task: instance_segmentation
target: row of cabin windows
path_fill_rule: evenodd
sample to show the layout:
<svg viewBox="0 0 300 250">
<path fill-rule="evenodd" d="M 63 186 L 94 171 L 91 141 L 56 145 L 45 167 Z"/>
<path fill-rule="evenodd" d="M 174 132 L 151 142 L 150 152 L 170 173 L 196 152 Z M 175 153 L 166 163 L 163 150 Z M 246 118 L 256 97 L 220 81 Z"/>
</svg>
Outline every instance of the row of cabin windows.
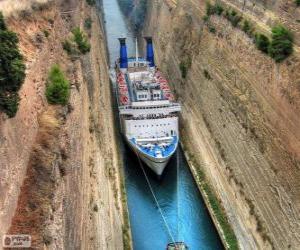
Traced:
<svg viewBox="0 0 300 250">
<path fill-rule="evenodd" d="M 160 94 L 153 94 L 154 99 L 156 97 L 160 97 Z"/>
<path fill-rule="evenodd" d="M 142 94 L 138 95 L 139 100 L 140 99 L 143 98 L 147 98 L 147 95 Z"/>
<path fill-rule="evenodd" d="M 134 125 L 134 127 L 149 127 L 150 125 L 138 125 Z M 169 123 L 167 124 L 156 124 L 156 127 L 162 126 L 166 126 L 171 124 Z M 151 125 L 152 128 L 153 126 L 154 128 L 154 125 Z"/>
</svg>

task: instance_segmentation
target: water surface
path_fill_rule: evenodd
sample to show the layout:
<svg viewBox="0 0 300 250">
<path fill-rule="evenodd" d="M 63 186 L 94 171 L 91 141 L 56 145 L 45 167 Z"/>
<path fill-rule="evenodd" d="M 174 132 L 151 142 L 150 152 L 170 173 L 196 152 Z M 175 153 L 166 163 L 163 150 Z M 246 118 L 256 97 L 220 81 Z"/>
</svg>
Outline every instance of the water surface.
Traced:
<svg viewBox="0 0 300 250">
<path fill-rule="evenodd" d="M 155 202 L 140 165 L 136 157 L 122 141 L 121 145 L 125 166 L 125 179 L 128 199 L 129 213 L 133 239 L 133 245 L 135 250 L 161 250 L 165 249 L 167 243 L 173 240 L 180 241 L 185 241 L 191 250 L 210 249 L 215 250 L 223 248 L 215 228 L 210 217 L 184 157 L 180 147 L 177 153 L 172 159 L 165 170 L 165 174 L 162 180 L 158 181 L 145 166 L 146 172 L 170 231 L 170 234 L 168 229 Z M 135 55 L 134 34 L 127 24 L 116 0 L 103 0 L 107 38 L 110 59 L 111 65 L 118 58 L 119 52 L 119 43 L 117 38 L 127 36 L 128 55 Z"/>
</svg>

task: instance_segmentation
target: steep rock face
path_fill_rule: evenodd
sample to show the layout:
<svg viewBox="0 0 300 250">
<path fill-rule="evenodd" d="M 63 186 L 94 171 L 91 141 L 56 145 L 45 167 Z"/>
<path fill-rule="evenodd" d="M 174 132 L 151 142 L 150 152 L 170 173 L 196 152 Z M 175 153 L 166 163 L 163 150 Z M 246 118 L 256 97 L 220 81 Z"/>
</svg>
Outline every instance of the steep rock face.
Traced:
<svg viewBox="0 0 300 250">
<path fill-rule="evenodd" d="M 11 30 L 17 33 L 20 40 L 20 48 L 26 60 L 26 79 L 19 93 L 21 99 L 18 113 L 15 118 L 9 119 L 5 118 L 4 114 L 0 114 L 0 198 L 0 236 L 9 228 L 11 218 L 15 209 L 20 187 L 24 178 L 31 151 L 38 129 L 38 117 L 44 110 L 46 104 L 44 94 L 45 81 L 49 67 L 54 62 L 57 57 L 63 60 L 64 57 L 59 38 L 65 31 L 61 18 L 54 20 L 57 13 L 56 9 L 52 5 L 35 13 L 32 12 L 21 21 L 16 17 L 8 17 L 7 22 Z M 43 34 L 42 30 L 56 30 L 56 33 L 51 35 L 48 39 Z"/>
<path fill-rule="evenodd" d="M 123 249 L 123 208 L 120 185 L 121 179 L 119 170 L 120 164 L 116 143 L 106 51 L 104 31 L 96 9 L 88 6 L 85 0 L 54 1 L 45 9 L 33 11 L 21 21 L 18 16 L 8 19 L 10 28 L 18 33 L 22 52 L 26 56 L 27 66 L 26 80 L 20 92 L 21 99 L 20 108 L 15 118 L 9 119 L 3 116 L 0 123 L 1 134 L 0 155 L 0 237 L 6 233 L 18 234 L 23 233 L 32 235 L 34 247 L 52 249 Z M 47 104 L 44 94 L 48 71 L 53 63 L 60 64 L 71 84 L 70 104 L 66 107 L 56 106 L 52 107 Z M 91 46 L 91 52 L 71 60 L 62 47 L 61 43 L 70 36 L 70 30 L 78 25 L 88 33 Z M 84 24 L 87 17 L 92 19 L 92 29 L 85 29 Z M 58 120 L 53 132 L 47 132 L 52 122 Z M 43 30 L 49 31 L 49 36 L 45 38 Z"/>
<path fill-rule="evenodd" d="M 186 0 L 188 1 L 162 0 L 149 2 L 146 24 L 143 33 L 154 37 L 157 65 L 167 74 L 174 91 L 183 105 L 182 120 L 182 140 L 188 152 L 204 170 L 221 201 L 237 236 L 242 249 L 266 248 L 285 249 L 296 249 L 300 242 L 300 132 L 299 128 L 300 90 L 299 53 L 296 45 L 294 54 L 281 64 L 276 64 L 273 60 L 256 49 L 251 39 L 241 30 L 233 27 L 226 19 L 216 16 L 210 17 L 210 22 L 216 30 L 212 33 L 202 19 L 206 12 L 205 1 Z M 292 1 L 230 1 L 219 1 L 227 8 L 233 8 L 237 11 L 244 11 L 244 15 L 261 31 L 268 33 L 274 23 L 281 22 L 292 30 L 297 44 L 299 43 L 299 25 L 296 21 L 300 14 Z M 187 69 L 187 77 L 183 79 L 180 64 Z"/>
</svg>

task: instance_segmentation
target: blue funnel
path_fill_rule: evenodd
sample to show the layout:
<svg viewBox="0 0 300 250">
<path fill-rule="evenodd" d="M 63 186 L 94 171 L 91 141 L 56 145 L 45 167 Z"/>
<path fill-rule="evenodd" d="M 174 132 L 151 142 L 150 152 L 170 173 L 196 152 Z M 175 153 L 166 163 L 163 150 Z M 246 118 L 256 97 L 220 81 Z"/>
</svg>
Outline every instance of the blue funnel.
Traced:
<svg viewBox="0 0 300 250">
<path fill-rule="evenodd" d="M 152 39 L 152 37 L 145 37 L 145 39 L 147 43 L 147 58 L 146 56 L 147 61 L 151 64 L 148 66 L 152 67 L 155 67 L 154 54 Z"/>
<path fill-rule="evenodd" d="M 127 69 L 128 67 L 128 62 L 127 51 L 126 42 L 126 38 L 119 38 L 120 44 L 120 68 L 123 69 Z"/>
</svg>

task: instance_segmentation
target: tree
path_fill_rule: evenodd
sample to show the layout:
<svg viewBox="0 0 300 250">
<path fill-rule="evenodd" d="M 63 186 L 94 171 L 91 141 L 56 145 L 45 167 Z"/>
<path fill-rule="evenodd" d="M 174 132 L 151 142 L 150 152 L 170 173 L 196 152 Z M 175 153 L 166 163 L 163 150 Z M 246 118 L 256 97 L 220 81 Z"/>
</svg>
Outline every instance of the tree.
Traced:
<svg viewBox="0 0 300 250">
<path fill-rule="evenodd" d="M 23 56 L 21 54 L 18 47 L 18 43 L 19 41 L 17 35 L 13 32 L 8 30 L 5 23 L 4 18 L 2 13 L 0 12 L 0 71 L 0 110 L 4 111 L 9 117 L 13 117 L 17 113 L 19 99 L 17 91 L 18 92 L 25 78 L 25 68 Z"/>
<path fill-rule="evenodd" d="M 47 85 L 46 90 L 46 96 L 48 103 L 53 104 L 55 104 L 66 105 L 68 102 L 70 94 L 70 88 L 69 81 L 65 78 L 64 74 L 61 69 L 60 66 L 55 64 L 56 65 L 53 65 L 49 73 Z"/>
</svg>

